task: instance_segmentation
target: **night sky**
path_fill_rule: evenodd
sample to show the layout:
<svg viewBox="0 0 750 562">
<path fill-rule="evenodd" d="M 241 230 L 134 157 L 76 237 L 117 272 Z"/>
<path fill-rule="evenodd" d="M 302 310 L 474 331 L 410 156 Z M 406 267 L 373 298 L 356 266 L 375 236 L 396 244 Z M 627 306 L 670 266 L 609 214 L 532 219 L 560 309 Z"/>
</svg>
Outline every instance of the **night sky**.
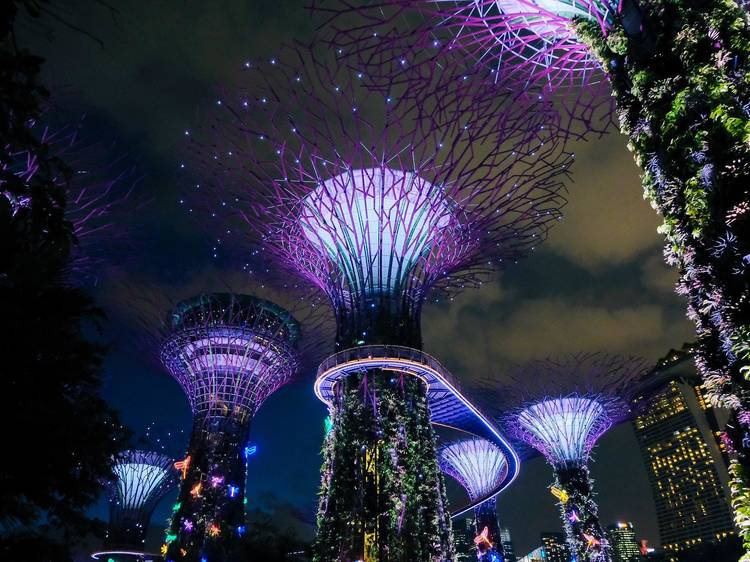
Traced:
<svg viewBox="0 0 750 562">
<path fill-rule="evenodd" d="M 65 18 L 100 39 L 104 45 L 61 25 L 27 28 L 26 45 L 46 59 L 45 82 L 54 92 L 63 93 L 63 105 L 74 112 L 86 112 L 87 129 L 107 141 L 117 141 L 114 150 L 136 163 L 142 178 L 137 191 L 150 202 L 126 219 L 135 226 L 134 255 L 103 270 L 94 290 L 110 316 L 105 335 L 114 347 L 106 367 L 105 397 L 120 411 L 125 422 L 139 432 L 150 422 L 189 430 L 190 412 L 181 390 L 137 341 L 125 285 L 151 284 L 164 291 L 199 285 L 206 279 L 240 279 L 239 267 L 213 260 L 207 234 L 180 208 L 177 165 L 184 152 L 184 130 L 193 127 L 212 102 L 218 84 L 232 85 L 245 59 L 272 56 L 284 41 L 310 38 L 313 28 L 304 0 L 178 1 L 129 0 L 120 4 L 117 15 L 88 1 L 66 3 Z M 643 200 L 637 170 L 621 136 L 615 131 L 602 139 L 574 146 L 577 156 L 564 220 L 552 230 L 549 240 L 530 257 L 478 291 L 467 292 L 450 304 L 429 306 L 423 315 L 424 349 L 436 355 L 463 382 L 501 372 L 509 363 L 562 352 L 599 351 L 637 355 L 654 360 L 693 337 L 682 300 L 671 292 L 675 277 L 662 262 L 658 218 Z M 283 388 L 268 400 L 253 422 L 251 439 L 259 445 L 248 478 L 249 506 L 274 511 L 285 524 L 314 516 L 325 410 L 312 393 L 312 370 L 300 381 Z M 647 477 L 629 423 L 613 430 L 601 440 L 592 465 L 604 525 L 620 519 L 634 521 L 638 534 L 658 545 L 658 531 Z M 552 472 L 540 457 L 524 464 L 519 479 L 499 499 L 501 523 L 510 527 L 519 556 L 539 545 L 539 532 L 561 529 L 555 501 L 546 489 Z M 166 518 L 169 500 L 153 516 L 157 526 Z M 185 436 L 175 438 L 175 452 L 184 447 Z M 106 518 L 104 501 L 95 512 Z"/>
</svg>

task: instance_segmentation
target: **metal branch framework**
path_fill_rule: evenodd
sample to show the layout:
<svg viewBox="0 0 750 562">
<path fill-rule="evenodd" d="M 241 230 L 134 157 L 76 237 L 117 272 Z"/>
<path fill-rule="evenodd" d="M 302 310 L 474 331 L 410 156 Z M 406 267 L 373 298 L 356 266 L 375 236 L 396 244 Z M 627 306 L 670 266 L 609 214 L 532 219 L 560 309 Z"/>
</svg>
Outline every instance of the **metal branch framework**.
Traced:
<svg viewBox="0 0 750 562">
<path fill-rule="evenodd" d="M 473 438 L 449 443 L 441 447 L 438 452 L 441 470 L 458 481 L 466 490 L 472 500 L 485 496 L 496 488 L 503 479 L 508 469 L 506 456 L 500 448 L 485 439 Z"/>
<path fill-rule="evenodd" d="M 249 84 L 219 98 L 214 125 L 192 135 L 196 158 L 185 166 L 195 168 L 202 180 L 194 188 L 199 193 L 208 190 L 217 194 L 212 214 L 217 215 L 217 242 L 225 245 L 236 233 L 247 235 L 281 263 L 324 291 L 353 332 L 338 340 L 381 342 L 362 332 L 373 322 L 371 310 L 389 309 L 393 316 L 413 322 L 431 289 L 454 291 L 480 283 L 483 275 L 532 251 L 542 241 L 564 202 L 562 181 L 572 157 L 563 151 L 555 115 L 543 101 L 530 98 L 515 104 L 476 98 L 458 76 L 446 81 L 443 97 L 425 105 L 408 102 L 406 90 L 403 98 L 383 96 L 363 88 L 360 75 L 329 58 L 317 58 L 301 48 L 289 51 L 294 61 L 287 65 L 277 60 L 249 69 Z M 245 224 L 227 223 L 227 208 L 243 219 Z M 399 343 L 414 344 L 414 337 Z"/>
<path fill-rule="evenodd" d="M 407 88 L 395 88 L 386 94 L 364 88 L 364 76 L 339 63 L 332 53 L 319 54 L 297 46 L 264 64 L 250 64 L 245 85 L 219 97 L 213 125 L 189 134 L 196 158 L 184 165 L 202 177 L 194 188 L 198 194 L 208 191 L 218 196 L 209 214 L 218 217 L 217 244 L 226 245 L 233 235 L 244 234 L 242 246 L 255 245 L 327 295 L 336 314 L 337 345 L 341 351 L 373 343 L 421 348 L 420 311 L 432 291 L 454 292 L 479 283 L 485 274 L 532 251 L 541 242 L 564 201 L 562 180 L 572 157 L 563 151 L 556 114 L 539 98 L 477 97 L 461 75 L 440 75 L 439 95 L 417 100 Z M 383 557 L 440 561 L 452 557 L 449 517 L 424 383 L 407 372 L 393 373 L 376 365 L 350 374 L 335 383 L 331 407 L 333 423 L 325 448 L 316 555 L 320 560 Z"/>
<path fill-rule="evenodd" d="M 70 125 L 53 130 L 39 125 L 39 139 L 56 158 L 61 158 L 71 171 L 71 176 L 56 176 L 53 180 L 65 202 L 64 212 L 66 220 L 70 222 L 76 242 L 69 270 L 72 277 L 79 281 L 95 275 L 96 269 L 106 261 L 107 250 L 112 250 L 115 242 L 126 237 L 120 222 L 116 221 L 114 216 L 129 200 L 135 207 L 140 203 L 130 198 L 138 181 L 132 168 L 117 160 L 107 162 L 102 147 L 80 139 L 80 125 L 74 126 Z M 8 154 L 4 160 L 3 175 L 11 174 L 26 184 L 30 184 L 36 174 L 40 172 L 40 163 L 34 156 L 26 152 Z M 0 179 L 0 194 L 7 198 L 14 215 L 31 204 L 27 197 L 4 187 Z"/>
<path fill-rule="evenodd" d="M 395 85 L 407 86 L 414 98 L 431 97 L 435 92 L 435 75 L 458 67 L 477 87 L 477 95 L 495 96 L 520 91 L 551 99 L 566 123 L 565 134 L 605 133 L 614 113 L 610 85 L 600 65 L 587 46 L 579 40 L 572 28 L 572 17 L 583 18 L 596 22 L 607 30 L 615 8 L 596 0 L 396 0 L 354 2 L 347 0 L 320 0 L 313 7 L 325 20 L 320 27 L 322 37 L 337 49 L 340 57 L 366 76 L 368 87 L 387 92 Z"/>
<path fill-rule="evenodd" d="M 231 293 L 207 293 L 178 303 L 164 324 L 155 328 L 161 336 L 160 357 L 165 367 L 182 387 L 189 400 L 194 416 L 194 425 L 186 457 L 174 465 L 180 471 L 182 483 L 162 552 L 170 559 L 204 556 L 217 561 L 233 559 L 233 550 L 244 533 L 244 500 L 248 450 L 247 441 L 252 417 L 271 394 L 299 373 L 304 351 L 318 339 L 315 332 L 303 340 L 303 326 L 292 313 L 270 301 L 253 296 Z M 318 328 L 324 311 L 303 299 L 293 306 L 305 328 Z"/>
<path fill-rule="evenodd" d="M 458 481 L 466 490 L 472 500 L 487 496 L 502 482 L 508 469 L 507 458 L 501 449 L 487 440 L 474 438 L 447 443 L 438 451 L 441 470 Z M 474 507 L 477 556 L 481 562 L 494 562 L 501 559 L 500 550 L 496 547 L 500 542 L 500 536 L 497 515 L 497 495 Z"/>
<path fill-rule="evenodd" d="M 299 360 L 294 348 L 300 336 L 300 325 L 287 311 L 268 301 L 249 296 L 218 293 L 200 296 L 178 304 L 171 317 L 171 333 L 162 346 L 161 356 L 165 367 L 180 384 L 189 400 L 194 416 L 200 420 L 210 416 L 232 417 L 243 423 L 253 416 L 264 400 L 294 376 L 299 366 Z"/>
<path fill-rule="evenodd" d="M 550 491 L 558 498 L 569 548 L 579 561 L 608 562 L 611 558 L 609 546 L 600 522 L 587 466 L 591 451 L 600 437 L 613 425 L 630 415 L 630 397 L 635 390 L 636 382 L 649 370 L 644 360 L 597 353 L 580 353 L 552 359 L 533 361 L 519 368 L 510 378 L 514 380 L 513 387 L 495 390 L 504 403 L 505 412 L 501 416 L 507 431 L 543 454 L 553 469 L 555 481 Z M 513 407 L 506 408 L 509 400 L 514 402 Z"/>
<path fill-rule="evenodd" d="M 172 465 L 174 461 L 169 457 L 156 451 L 130 450 L 122 453 L 113 468 L 116 479 L 108 484 L 110 508 L 110 518 L 107 539 L 108 546 L 118 548 L 142 548 L 153 511 L 158 503 L 177 482 Z"/>
<path fill-rule="evenodd" d="M 630 413 L 630 397 L 635 383 L 647 370 L 647 363 L 640 359 L 597 353 L 580 353 L 549 359 L 532 361 L 518 368 L 511 376 L 515 383 L 507 394 L 515 403 L 514 407 L 503 415 L 504 425 L 515 437 L 537 449 L 554 466 L 577 467 L 585 464 L 597 440 L 614 424 L 626 418 Z"/>
</svg>

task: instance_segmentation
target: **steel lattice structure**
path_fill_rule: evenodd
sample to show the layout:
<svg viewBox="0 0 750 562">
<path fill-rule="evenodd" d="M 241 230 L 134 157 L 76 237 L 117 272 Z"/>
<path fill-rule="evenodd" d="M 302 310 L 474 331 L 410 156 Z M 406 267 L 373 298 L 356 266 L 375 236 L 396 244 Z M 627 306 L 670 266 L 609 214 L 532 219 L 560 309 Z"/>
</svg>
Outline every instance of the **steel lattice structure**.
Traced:
<svg viewBox="0 0 750 562">
<path fill-rule="evenodd" d="M 201 177 L 194 190 L 218 194 L 210 214 L 218 216 L 217 241 L 225 245 L 236 234 L 244 235 L 244 244 L 262 247 L 284 269 L 290 270 L 327 294 L 336 315 L 337 347 L 343 353 L 356 346 L 376 344 L 421 348 L 420 311 L 428 296 L 449 293 L 480 284 L 483 275 L 534 250 L 559 215 L 563 182 L 571 156 L 563 151 L 555 115 L 541 99 L 511 105 L 510 98 L 477 99 L 461 76 L 446 77 L 440 95 L 416 104 L 405 89 L 393 97 L 364 88 L 362 77 L 326 54 L 321 57 L 300 46 L 264 64 L 250 64 L 246 84 L 219 98 L 213 126 L 190 134 L 196 158 L 184 165 Z M 373 365 L 357 362 L 353 373 L 335 368 L 319 375 L 330 382 L 333 428 L 326 443 L 317 550 L 320 559 L 393 555 L 396 551 L 413 560 L 451 557 L 449 518 L 430 425 L 428 401 L 422 381 L 403 367 L 388 376 L 387 357 Z M 420 455 L 408 455 L 401 447 L 408 418 L 411 433 L 405 438 L 422 440 Z M 410 536 L 400 531 L 407 519 L 415 530 Z M 409 479 L 388 480 L 387 474 L 411 474 Z M 357 436 L 342 433 L 344 425 L 357 427 Z M 425 485 L 409 488 L 419 472 Z M 358 489 L 366 498 L 381 498 L 361 504 Z M 372 407 L 360 409 L 363 400 Z"/>
<path fill-rule="evenodd" d="M 70 224 L 76 243 L 69 268 L 69 274 L 79 282 L 96 275 L 96 270 L 105 260 L 106 250 L 111 250 L 115 241 L 124 237 L 123 229 L 114 218 L 114 214 L 128 201 L 137 182 L 131 167 L 121 165 L 117 160 L 107 163 L 103 148 L 80 139 L 80 126 L 66 126 L 55 129 L 39 125 L 39 139 L 55 158 L 60 158 L 70 170 L 71 176 L 61 174 L 51 179 L 60 190 L 59 199 L 64 202 L 64 217 Z M 2 168 L 3 175 L 13 176 L 24 184 L 32 184 L 35 176 L 40 172 L 40 164 L 34 156 L 24 151 L 7 155 Z M 13 216 L 30 205 L 29 198 L 13 189 L 5 189 L 0 178 L 0 193 L 9 200 Z"/>
<path fill-rule="evenodd" d="M 231 417 L 244 425 L 268 397 L 297 373 L 299 362 L 294 347 L 300 336 L 300 326 L 290 313 L 271 302 L 245 295 L 213 293 L 179 303 L 172 313 L 171 322 L 172 335 L 163 344 L 161 354 L 163 364 L 182 387 L 189 401 L 195 418 L 201 420 L 211 417 Z"/>
<path fill-rule="evenodd" d="M 442 471 L 457 480 L 466 490 L 472 500 L 486 496 L 498 487 L 508 469 L 507 457 L 501 449 L 489 441 L 476 438 L 455 441 L 444 445 L 439 450 L 439 460 Z M 502 560 L 495 545 L 499 544 L 500 538 L 497 516 L 496 495 L 474 507 L 475 526 L 477 534 L 476 544 L 479 558 L 482 562 L 492 562 Z"/>
<path fill-rule="evenodd" d="M 157 504 L 176 484 L 176 476 L 173 469 L 173 459 L 159 452 L 138 450 L 130 450 L 122 452 L 113 468 L 115 479 L 108 484 L 108 491 L 110 507 L 110 518 L 106 541 L 107 546 L 112 549 L 127 549 L 133 552 L 143 548 L 151 516 Z"/>
<path fill-rule="evenodd" d="M 387 92 L 394 84 L 406 84 L 416 98 L 434 95 L 434 75 L 458 67 L 478 85 L 477 95 L 497 96 L 512 91 L 521 91 L 550 98 L 567 122 L 566 133 L 574 130 L 577 134 L 602 133 L 609 127 L 613 112 L 609 83 L 599 63 L 587 47 L 576 36 L 571 24 L 572 18 L 578 17 L 597 22 L 606 30 L 616 9 L 598 0 L 385 0 L 355 2 L 345 0 L 319 0 L 313 7 L 325 18 L 320 30 L 323 38 L 336 47 L 342 58 L 366 75 L 369 87 Z"/>
<path fill-rule="evenodd" d="M 518 104 L 475 98 L 471 88 L 462 86 L 461 77 L 445 77 L 445 96 L 431 105 L 403 103 L 364 88 L 358 73 L 327 59 L 320 60 L 302 49 L 290 51 L 294 61 L 252 65 L 246 85 L 220 97 L 212 126 L 192 134 L 195 159 L 183 164 L 200 178 L 194 192 L 217 194 L 210 210 L 216 217 L 217 243 L 226 245 L 238 234 L 246 245 L 261 246 L 282 265 L 326 292 L 338 317 L 340 346 L 357 345 L 361 340 L 380 344 L 384 337 L 406 345 L 420 345 L 413 326 L 431 290 L 454 292 L 480 284 L 482 276 L 533 251 L 560 217 L 566 172 L 573 156 L 563 151 L 556 114 L 542 101 L 530 99 Z M 395 321 L 385 319 L 388 335 L 361 332 L 376 323 L 385 309 Z"/>
<path fill-rule="evenodd" d="M 625 419 L 631 414 L 630 399 L 636 383 L 647 371 L 647 364 L 643 360 L 596 353 L 581 353 L 550 359 L 533 361 L 519 368 L 511 377 L 515 381 L 512 387 L 500 390 L 496 388 L 498 398 L 504 400 L 502 419 L 506 430 L 544 455 L 553 469 L 555 481 L 551 491 L 559 499 L 563 522 L 570 551 L 581 561 L 605 562 L 610 560 L 609 546 L 598 519 L 598 508 L 593 498 L 592 483 L 588 470 L 590 454 L 598 439 L 616 423 Z M 514 403 L 511 408 L 506 408 L 509 397 Z"/>
<path fill-rule="evenodd" d="M 271 394 L 294 377 L 299 371 L 301 326 L 291 313 L 272 302 L 252 296 L 228 293 L 210 293 L 177 303 L 162 329 L 161 359 L 165 367 L 183 388 L 193 411 L 194 425 L 186 457 L 174 465 L 181 473 L 182 483 L 163 551 L 169 559 L 178 559 L 183 551 L 192 557 L 205 556 L 212 560 L 226 560 L 231 547 L 244 532 L 244 509 L 247 445 L 250 423 L 257 410 Z"/>
<path fill-rule="evenodd" d="M 506 457 L 501 449 L 485 439 L 471 438 L 448 443 L 439 449 L 439 458 L 441 470 L 455 479 L 464 487 L 472 500 L 484 496 L 489 492 L 495 489 L 504 476 L 508 469 Z"/>
</svg>

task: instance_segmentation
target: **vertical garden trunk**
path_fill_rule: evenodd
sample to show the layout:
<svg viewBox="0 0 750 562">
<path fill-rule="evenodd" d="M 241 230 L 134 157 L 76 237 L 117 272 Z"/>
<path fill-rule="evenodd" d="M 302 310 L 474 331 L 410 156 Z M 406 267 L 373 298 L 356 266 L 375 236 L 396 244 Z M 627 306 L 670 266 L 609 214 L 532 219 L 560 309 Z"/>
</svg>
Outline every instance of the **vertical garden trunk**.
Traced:
<svg viewBox="0 0 750 562">
<path fill-rule="evenodd" d="M 712 401 L 733 411 L 735 420 L 724 438 L 733 456 L 730 471 L 735 517 L 747 549 L 750 545 L 749 449 L 750 437 L 750 36 L 746 10 L 732 0 L 639 0 L 628 4 L 606 33 L 593 23 L 576 21 L 576 32 L 593 50 L 609 74 L 615 96 L 620 129 L 629 139 L 628 145 L 641 169 L 645 195 L 665 220 L 660 230 L 666 237 L 665 258 L 679 269 L 680 277 L 676 291 L 687 296 L 689 317 L 696 323 L 698 347 L 696 361 Z"/>
</svg>

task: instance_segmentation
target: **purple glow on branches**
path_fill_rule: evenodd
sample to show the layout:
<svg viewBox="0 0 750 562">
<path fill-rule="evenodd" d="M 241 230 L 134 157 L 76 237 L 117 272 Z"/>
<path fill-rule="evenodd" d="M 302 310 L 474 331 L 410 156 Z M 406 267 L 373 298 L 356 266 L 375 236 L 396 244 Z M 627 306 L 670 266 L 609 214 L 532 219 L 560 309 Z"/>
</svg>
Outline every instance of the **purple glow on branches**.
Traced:
<svg viewBox="0 0 750 562">
<path fill-rule="evenodd" d="M 63 127 L 55 131 L 39 126 L 39 139 L 49 150 L 51 155 L 62 160 L 70 169 L 71 175 L 61 174 L 51 179 L 60 191 L 58 198 L 65 202 L 64 213 L 65 219 L 70 222 L 76 241 L 69 272 L 79 280 L 94 275 L 96 267 L 106 261 L 106 250 L 111 248 L 115 239 L 123 237 L 122 228 L 113 216 L 129 198 L 137 180 L 133 176 L 133 170 L 128 167 L 120 166 L 118 161 L 106 163 L 105 151 L 98 145 L 86 143 L 79 138 L 80 125 Z M 26 152 L 17 152 L 8 156 L 2 172 L 11 174 L 25 184 L 32 184 L 36 175 L 43 171 L 35 156 Z M 0 194 L 9 200 L 13 216 L 31 205 L 30 199 L 3 185 L 0 180 Z"/>
<path fill-rule="evenodd" d="M 382 96 L 363 87 L 358 73 L 304 51 L 293 51 L 296 62 L 290 66 L 278 61 L 254 71 L 250 86 L 222 99 L 211 131 L 190 135 L 197 158 L 195 166 L 205 179 L 200 186 L 216 193 L 217 232 L 223 244 L 230 239 L 226 232 L 241 233 L 327 294 L 337 310 L 369 307 L 371 294 L 388 295 L 409 301 L 416 310 L 433 288 L 455 291 L 478 284 L 483 275 L 534 250 L 560 215 L 564 175 L 571 160 L 557 134 L 556 114 L 535 98 L 504 104 L 505 97 L 477 100 L 457 77 L 441 91 L 443 95 L 424 104 L 410 104 L 405 96 Z M 246 223 L 237 227 L 226 214 L 228 209 Z"/>
<path fill-rule="evenodd" d="M 487 495 L 497 489 L 509 470 L 507 460 L 501 449 L 485 439 L 473 438 L 450 443 L 441 447 L 438 453 L 441 470 L 458 481 L 466 490 L 472 501 Z"/>
<path fill-rule="evenodd" d="M 215 415 L 236 417 L 241 421 L 248 421 L 269 395 L 291 379 L 297 372 L 299 361 L 295 348 L 300 332 L 299 324 L 287 311 L 268 301 L 249 296 L 216 293 L 202 296 L 178 304 L 172 316 L 170 331 L 162 346 L 161 357 L 166 368 L 184 389 L 195 416 Z"/>
<path fill-rule="evenodd" d="M 495 407 L 502 411 L 499 415 L 507 431 L 544 455 L 553 466 L 572 468 L 585 465 L 596 442 L 608 429 L 631 414 L 630 399 L 637 383 L 648 369 L 648 364 L 643 360 L 599 353 L 578 353 L 552 359 L 531 361 L 515 370 L 508 378 L 511 382 L 486 381 L 487 389 L 497 397 Z"/>
<path fill-rule="evenodd" d="M 516 418 L 519 427 L 516 433 L 522 435 L 524 440 L 538 450 L 555 464 L 563 465 L 578 463 L 586 459 L 599 437 L 611 427 L 612 421 L 605 408 L 594 398 L 571 396 L 563 398 L 552 399 L 531 405 L 519 412 Z"/>
</svg>

